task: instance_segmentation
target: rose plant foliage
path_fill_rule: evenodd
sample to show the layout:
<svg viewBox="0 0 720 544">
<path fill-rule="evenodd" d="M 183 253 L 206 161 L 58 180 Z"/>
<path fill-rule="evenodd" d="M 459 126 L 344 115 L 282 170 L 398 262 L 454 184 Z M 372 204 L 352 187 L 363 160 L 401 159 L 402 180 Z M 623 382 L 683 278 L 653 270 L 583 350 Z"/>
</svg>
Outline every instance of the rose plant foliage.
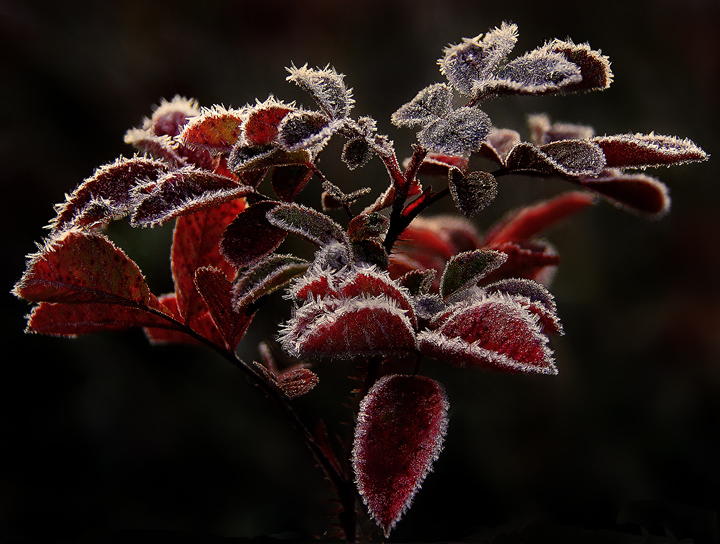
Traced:
<svg viewBox="0 0 720 544">
<path fill-rule="evenodd" d="M 72 337 L 103 330 L 143 327 L 151 343 L 204 343 L 240 369 L 281 407 L 310 449 L 338 496 L 337 529 L 349 542 L 361 537 L 357 523 L 359 499 L 386 537 L 407 510 L 442 449 L 448 422 L 448 400 L 440 382 L 422 375 L 420 361 L 429 358 L 462 368 L 553 375 L 558 371 L 548 339 L 563 332 L 549 284 L 560 257 L 540 235 L 547 228 L 601 200 L 643 216 L 658 218 L 670 207 L 667 187 L 643 169 L 706 160 L 707 154 L 690 140 L 654 134 L 596 135 L 591 127 L 554 122 L 542 114 L 529 117 L 526 140 L 515 130 L 495 126 L 481 107 L 486 100 L 509 95 L 563 94 L 606 89 L 613 79 L 608 58 L 584 44 L 555 40 L 510 59 L 517 37 L 516 25 L 504 23 L 498 28 L 445 49 L 438 63 L 446 81 L 425 87 L 391 116 L 393 125 L 417 130 L 417 141 L 408 160 L 399 160 L 393 143 L 370 117 L 352 118 L 354 99 L 343 75 L 330 68 L 290 67 L 288 79 L 309 94 L 313 104 L 307 108 L 272 97 L 237 109 L 220 107 L 200 108 L 195 101 L 179 97 L 163 102 L 125 140 L 139 151 L 99 168 L 59 204 L 47 239 L 30 258 L 13 294 L 35 304 L 28 318 L 27 332 Z M 319 424 L 312 433 L 293 408 L 291 399 L 311 392 L 321 379 L 311 368 L 317 358 L 353 358 L 363 369 L 353 444 L 341 452 Z M 174 222 L 171 258 L 173 293 L 153 295 L 139 267 L 103 233 L 106 224 L 124 218 L 139 228 Z M 493 203 L 501 178 L 511 175 L 562 178 L 571 189 L 550 199 L 511 212 L 482 234 L 467 220 Z M 249 364 L 236 353 L 237 346 L 269 294 L 280 290 L 290 302 L 292 316 L 268 337 L 280 344 L 291 364 L 279 368 L 267 343 L 258 345 L 258 362 Z M 323 149 L 332 137 L 344 139 L 342 159 L 351 171 L 377 158 L 388 172 L 388 185 L 370 200 L 371 186 L 346 194 L 340 180 L 328 180 L 317 165 Z M 317 247 L 312 262 L 278 250 L 289 235 L 305 239 Z M 426 217 L 419 214 L 448 195 L 461 214 L 453 217 Z M 307 183 L 321 183 L 323 200 L 313 207 L 297 202 Z"/>
</svg>

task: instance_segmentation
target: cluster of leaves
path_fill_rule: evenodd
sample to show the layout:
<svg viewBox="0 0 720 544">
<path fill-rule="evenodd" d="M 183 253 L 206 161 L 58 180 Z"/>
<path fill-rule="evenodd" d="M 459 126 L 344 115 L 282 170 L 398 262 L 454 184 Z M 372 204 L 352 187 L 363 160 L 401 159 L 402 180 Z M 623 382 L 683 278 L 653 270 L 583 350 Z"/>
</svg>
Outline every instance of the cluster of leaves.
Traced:
<svg viewBox="0 0 720 544">
<path fill-rule="evenodd" d="M 35 304 L 26 331 L 70 337 L 102 330 L 143 327 L 150 341 L 205 343 L 239 367 L 285 409 L 329 477 L 342 504 L 341 528 L 346 539 L 355 540 L 355 493 L 359 494 L 376 522 L 387 536 L 408 507 L 442 448 L 449 404 L 441 384 L 416 372 L 423 356 L 459 366 L 527 373 L 557 374 L 548 336 L 562 333 L 555 302 L 547 286 L 560 259 L 552 246 L 538 237 L 545 229 L 594 203 L 598 196 L 640 214 L 657 217 L 669 210 L 668 190 L 660 181 L 634 169 L 703 160 L 708 156 L 691 141 L 652 134 L 595 136 L 590 127 L 557 123 L 540 114 L 529 118 L 530 139 L 524 142 L 517 131 L 495 127 L 480 107 L 484 100 L 508 94 L 541 95 L 605 89 L 613 79 L 607 58 L 588 46 L 555 40 L 510 61 L 506 59 L 517 41 L 516 25 L 506 25 L 446 49 L 438 65 L 447 82 L 429 85 L 392 115 L 394 125 L 419 129 L 412 156 L 401 168 L 392 143 L 369 117 L 352 119 L 353 93 L 334 69 L 289 68 L 289 80 L 308 92 L 317 106 L 310 110 L 273 98 L 237 109 L 199 107 L 194 101 L 178 97 L 161 105 L 125 138 L 142 153 L 101 167 L 59 205 L 47 240 L 32 257 L 13 293 Z M 298 421 L 289 399 L 311 392 L 320 380 L 308 365 L 316 357 L 353 358 L 366 361 L 365 388 L 361 390 L 350 466 L 342 462 L 322 429 L 313 435 Z M 498 191 L 498 178 L 511 174 L 561 178 L 575 185 L 575 190 L 510 213 L 482 235 L 464 218 L 417 216 L 447 194 L 467 219 L 491 204 Z M 175 291 L 156 297 L 136 264 L 102 232 L 106 225 L 125 216 L 134 227 L 153 227 L 174 220 L 171 267 Z M 388 170 L 389 186 L 359 213 L 353 209 L 371 188 L 345 193 L 318 170 L 318 156 L 334 134 L 346 139 L 341 158 L 352 171 L 377 156 Z M 291 364 L 280 370 L 266 344 L 259 346 L 261 363 L 247 364 L 236 354 L 237 346 L 268 295 L 285 288 L 293 315 L 280 329 L 278 340 Z M 318 246 L 313 262 L 277 251 L 291 233 Z M 324 190 L 320 209 L 295 202 L 311 179 L 317 178 Z M 495 162 L 495 171 L 470 171 L 473 155 Z M 422 183 L 426 177 L 446 178 L 440 191 Z M 345 227 L 327 213 L 343 209 L 349 219 Z M 463 106 L 455 107 L 456 93 L 466 98 Z M 413 372 L 397 371 L 409 362 Z"/>
</svg>

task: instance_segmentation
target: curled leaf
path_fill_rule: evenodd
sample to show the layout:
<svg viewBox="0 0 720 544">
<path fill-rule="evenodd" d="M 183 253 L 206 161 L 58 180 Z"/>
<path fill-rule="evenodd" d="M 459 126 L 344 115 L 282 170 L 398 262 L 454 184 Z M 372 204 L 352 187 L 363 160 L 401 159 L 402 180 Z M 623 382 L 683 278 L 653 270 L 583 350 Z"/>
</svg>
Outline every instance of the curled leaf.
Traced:
<svg viewBox="0 0 720 544">
<path fill-rule="evenodd" d="M 598 194 L 619 207 L 628 211 L 654 218 L 659 218 L 663 216 L 669 211 L 671 202 L 667 187 L 659 179 L 640 173 L 627 173 L 614 169 L 604 171 L 600 176 L 589 178 L 581 178 L 577 180 L 580 185 Z"/>
<path fill-rule="evenodd" d="M 211 109 L 202 110 L 196 117 L 191 118 L 179 136 L 180 141 L 186 146 L 206 149 L 215 154 L 230 152 L 241 136 L 243 120 L 243 112 L 239 110 L 229 110 L 220 106 L 216 106 Z"/>
<path fill-rule="evenodd" d="M 543 175 L 554 175 L 565 178 L 574 178 L 582 176 L 594 176 L 600 173 L 606 165 L 605 155 L 599 145 L 589 140 L 562 140 L 538 147 L 526 142 L 521 142 L 514 146 L 507 157 L 506 162 L 507 168 L 518 171 L 535 173 Z"/>
<path fill-rule="evenodd" d="M 279 127 L 278 142 L 285 150 L 292 152 L 306 150 L 315 152 L 322 147 L 337 129 L 342 125 L 342 121 L 334 121 L 319 112 L 305 111 L 300 110 L 291 113 L 283 120 Z"/>
<path fill-rule="evenodd" d="M 466 291 L 476 285 L 478 281 L 504 263 L 507 258 L 503 253 L 497 251 L 485 249 L 480 249 L 471 251 L 463 252 L 453 256 L 448 262 L 440 280 L 440 293 L 443 299 L 447 300 L 453 297 L 461 296 Z"/>
<path fill-rule="evenodd" d="M 294 278 L 305 272 L 311 264 L 304 260 L 290 255 L 280 255 L 274 254 L 257 264 L 238 278 L 233 287 L 233 305 L 239 309 L 248 308 L 261 297 L 269 294 L 285 286 Z"/>
<path fill-rule="evenodd" d="M 342 227 L 326 215 L 306 206 L 295 204 L 279 204 L 267 212 L 267 219 L 273 226 L 298 235 L 320 246 L 327 245 L 340 242 L 349 248 L 349 241 Z"/>
<path fill-rule="evenodd" d="M 341 119 L 347 117 L 354 103 L 352 96 L 352 89 L 348 89 L 344 82 L 344 74 L 337 73 L 334 68 L 314 69 L 308 68 L 307 64 L 300 68 L 293 66 L 287 69 L 290 74 L 287 79 L 309 93 L 326 115 L 334 119 Z"/>
<path fill-rule="evenodd" d="M 593 142 L 600 146 L 606 158 L 606 164 L 608 168 L 639 168 L 659 166 L 666 166 L 704 160 L 708 159 L 708 154 L 689 139 L 681 139 L 676 137 L 651 134 L 628 134 L 592 138 Z"/>
<path fill-rule="evenodd" d="M 352 462 L 358 489 L 371 515 L 387 536 L 410 506 L 414 497 L 432 468 L 442 449 L 447 428 L 449 404 L 444 390 L 438 382 L 430 378 L 416 375 L 388 375 L 378 380 L 361 402 L 355 434 L 352 455 Z"/>
</svg>

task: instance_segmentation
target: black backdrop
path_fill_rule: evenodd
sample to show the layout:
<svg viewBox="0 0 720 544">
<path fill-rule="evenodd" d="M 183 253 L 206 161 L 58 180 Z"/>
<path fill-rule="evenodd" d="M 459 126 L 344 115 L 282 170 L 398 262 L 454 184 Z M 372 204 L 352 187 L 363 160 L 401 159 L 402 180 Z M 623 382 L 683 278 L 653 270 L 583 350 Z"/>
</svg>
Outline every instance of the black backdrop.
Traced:
<svg viewBox="0 0 720 544">
<path fill-rule="evenodd" d="M 121 139 L 162 97 L 193 96 L 203 105 L 239 106 L 270 94 L 308 104 L 308 99 L 284 80 L 288 64 L 334 65 L 355 90 L 356 114 L 372 114 L 402 149 L 408 149 L 413 132 L 395 130 L 388 116 L 425 85 L 442 80 L 435 63 L 443 47 L 509 20 L 520 26 L 519 54 L 555 37 L 586 41 L 611 57 L 616 82 L 604 93 L 566 97 L 511 99 L 490 103 L 487 109 L 496 124 L 521 129 L 526 114 L 544 110 L 557 120 L 592 124 L 599 133 L 650 132 L 690 137 L 710 153 L 717 152 L 720 5 L 710 0 L 645 0 L 634 2 L 506 2 L 405 0 L 350 2 L 336 0 L 47 2 L 0 1 L 0 171 L 2 178 L 3 285 L 8 293 L 59 201 L 98 166 L 130 152 Z M 560 373 L 557 378 L 479 374 L 430 364 L 423 370 L 443 381 L 450 397 L 451 419 L 445 451 L 393 538 L 400 540 L 639 541 L 643 530 L 667 539 L 711 539 L 720 502 L 720 334 L 718 162 L 657 171 L 671 189 L 674 210 L 662 222 L 646 221 L 602 203 L 550 235 L 564 261 L 553 286 L 567 335 L 553 341 Z M 199 348 L 149 347 L 139 330 L 69 340 L 23 335 L 26 304 L 7 294 L 2 300 L 4 352 L 0 382 L 0 540 L 71 539 L 109 540 L 167 536 L 208 538 L 305 537 L 325 532 L 329 490 L 312 460 L 274 407 L 223 361 Z M 156 294 L 171 290 L 168 266 L 169 230 L 134 231 L 121 222 L 109 234 L 140 263 Z M 309 422 L 326 413 L 332 431 L 347 436 L 348 429 L 337 423 L 349 386 L 346 363 L 323 363 L 319 388 L 296 404 Z M 475 221 L 481 229 L 508 209 L 567 188 L 561 184 L 508 179 L 492 207 Z M 257 355 L 253 348 L 288 312 L 277 299 L 240 348 L 248 361 Z M 383 178 L 382 168 L 372 163 L 349 177 L 351 185 Z M 339 180 L 338 149 L 331 146 L 321 165 L 331 179 Z"/>
</svg>

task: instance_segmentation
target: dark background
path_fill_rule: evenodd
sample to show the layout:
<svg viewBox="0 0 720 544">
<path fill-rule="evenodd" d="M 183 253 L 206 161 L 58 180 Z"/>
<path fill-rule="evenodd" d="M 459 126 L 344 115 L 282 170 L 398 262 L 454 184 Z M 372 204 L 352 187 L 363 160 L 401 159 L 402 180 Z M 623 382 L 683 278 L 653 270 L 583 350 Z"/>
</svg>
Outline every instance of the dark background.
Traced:
<svg viewBox="0 0 720 544">
<path fill-rule="evenodd" d="M 689 137 L 718 158 L 720 58 L 720 4 L 712 0 L 660 0 L 588 2 L 511 2 L 402 0 L 335 1 L 187 1 L 27 2 L 0 0 L 0 162 L 3 247 L 2 285 L 8 294 L 53 214 L 52 207 L 98 166 L 132 152 L 121 140 L 126 129 L 139 124 L 161 98 L 180 94 L 197 98 L 201 105 L 241 106 L 272 93 L 284 100 L 310 101 L 285 79 L 288 64 L 334 65 L 356 92 L 356 115 L 371 114 L 405 153 L 414 134 L 391 127 L 388 116 L 422 87 L 442 79 L 435 63 L 443 47 L 511 20 L 520 26 L 519 54 L 555 37 L 589 43 L 611 57 L 616 83 L 603 93 L 563 97 L 508 99 L 487 104 L 495 124 L 522 129 L 526 114 L 544 110 L 557 120 L 592 124 L 598 133 L 655 132 Z M 422 370 L 444 382 L 452 405 L 446 449 L 392 538 L 399 540 L 638 541 L 648 532 L 660 541 L 712 541 L 720 504 L 720 245 L 718 159 L 654 172 L 670 187 L 674 208 L 663 221 L 648 221 L 601 203 L 549 236 L 564 259 L 553 286 L 567 335 L 553 340 L 560 374 L 555 378 L 458 371 L 433 362 Z M 123 540 L 144 537 L 304 537 L 324 534 L 330 493 L 312 459 L 275 408 L 220 358 L 197 347 L 149 347 L 141 331 L 101 334 L 74 340 L 23 335 L 28 305 L 7 294 L 1 299 L 4 354 L 0 372 L 0 540 L 70 539 Z M 139 262 L 157 294 L 171 290 L 168 265 L 169 231 L 134 231 L 122 223 L 111 227 L 111 237 Z M 320 365 L 321 385 L 296 405 L 310 424 L 324 414 L 332 431 L 346 435 L 347 363 Z M 560 183 L 507 179 L 495 204 L 475 222 L 481 229 L 508 209 L 568 188 Z M 383 170 L 373 163 L 349 176 L 350 184 L 384 183 Z M 275 332 L 259 323 L 240 347 L 246 360 L 255 358 L 254 342 Z M 338 148 L 330 148 L 321 166 L 333 182 L 339 180 Z M 275 323 L 286 319 L 286 307 L 270 305 L 264 314 Z"/>
</svg>

